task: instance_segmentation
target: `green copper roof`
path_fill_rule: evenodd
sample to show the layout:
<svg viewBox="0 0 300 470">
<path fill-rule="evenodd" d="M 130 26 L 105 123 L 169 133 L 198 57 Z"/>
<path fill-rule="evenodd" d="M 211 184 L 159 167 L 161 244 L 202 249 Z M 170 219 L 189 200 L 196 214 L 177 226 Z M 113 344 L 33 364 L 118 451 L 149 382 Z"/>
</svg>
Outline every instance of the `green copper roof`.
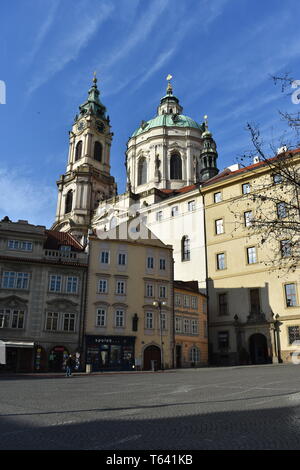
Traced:
<svg viewBox="0 0 300 470">
<path fill-rule="evenodd" d="M 100 93 L 97 87 L 97 80 L 96 76 L 94 76 L 92 85 L 88 92 L 88 98 L 79 108 L 80 112 L 80 116 L 81 116 L 87 113 L 91 113 L 99 117 L 105 118 L 106 109 L 104 105 L 100 102 L 99 95 Z M 76 120 L 77 119 L 77 115 L 75 119 Z"/>
<path fill-rule="evenodd" d="M 155 118 L 145 122 L 132 134 L 132 138 L 148 131 L 153 128 L 165 126 L 170 127 L 187 127 L 199 129 L 203 132 L 202 124 L 199 124 L 191 118 L 187 116 L 183 115 L 177 115 L 173 121 L 174 115 L 170 114 L 163 114 L 155 117 Z"/>
</svg>

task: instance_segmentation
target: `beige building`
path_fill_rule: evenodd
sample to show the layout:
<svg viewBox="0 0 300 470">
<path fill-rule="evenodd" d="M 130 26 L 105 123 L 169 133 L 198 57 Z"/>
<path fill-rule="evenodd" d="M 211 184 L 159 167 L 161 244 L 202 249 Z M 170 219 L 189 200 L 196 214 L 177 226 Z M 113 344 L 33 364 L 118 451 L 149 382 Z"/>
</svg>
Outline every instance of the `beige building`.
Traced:
<svg viewBox="0 0 300 470">
<path fill-rule="evenodd" d="M 211 357 L 213 363 L 222 364 L 239 364 L 290 361 L 293 353 L 297 348 L 293 342 L 300 339 L 300 305 L 299 267 L 291 273 L 286 269 L 279 269 L 275 259 L 282 242 L 280 238 L 261 244 L 262 238 L 251 229 L 251 218 L 257 216 L 259 198 L 252 197 L 264 188 L 268 188 L 269 196 L 264 203 L 266 210 L 276 214 L 276 206 L 271 197 L 273 191 L 277 198 L 284 197 L 284 187 L 279 186 L 279 179 L 270 165 L 263 162 L 258 162 L 246 168 L 231 167 L 203 185 L 201 191 L 204 196 L 205 210 L 208 274 L 209 318 Z M 300 157 L 296 154 L 291 161 L 295 163 Z M 287 256 L 286 249 L 281 256 Z M 277 210 L 277 218 L 282 215 Z M 263 215 L 268 218 L 268 211 Z"/>
<path fill-rule="evenodd" d="M 0 370 L 15 372 L 46 371 L 63 371 L 66 357 L 71 353 L 82 353 L 83 316 L 84 298 L 87 268 L 87 257 L 82 247 L 70 234 L 46 230 L 44 226 L 34 226 L 25 221 L 11 222 L 6 216 L 0 223 L 0 336 L 1 346 L 5 344 L 6 354 L 6 365 L 0 365 Z"/>
<path fill-rule="evenodd" d="M 175 342 L 176 368 L 187 367 L 196 367 L 208 365 L 208 337 L 207 330 L 208 326 L 207 321 L 207 300 L 206 296 L 199 292 L 198 281 L 192 281 L 186 282 L 182 281 L 174 281 L 174 300 L 175 322 Z"/>
<path fill-rule="evenodd" d="M 172 247 L 165 245 L 159 240 L 144 226 L 139 234 L 136 227 L 126 223 L 109 232 L 99 234 L 100 238 L 95 235 L 89 236 L 89 261 L 85 331 L 86 364 L 92 366 L 92 370 L 118 370 L 151 369 L 155 360 L 157 368 L 172 368 L 174 361 L 174 327 L 173 304 L 173 268 Z"/>
</svg>

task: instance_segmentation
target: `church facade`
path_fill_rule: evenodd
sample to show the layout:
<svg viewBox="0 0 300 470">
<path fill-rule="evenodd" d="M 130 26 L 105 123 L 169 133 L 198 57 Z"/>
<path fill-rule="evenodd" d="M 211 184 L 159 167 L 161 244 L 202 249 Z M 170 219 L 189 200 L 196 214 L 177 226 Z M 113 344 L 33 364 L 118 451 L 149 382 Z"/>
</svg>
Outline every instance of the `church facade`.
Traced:
<svg viewBox="0 0 300 470">
<path fill-rule="evenodd" d="M 67 170 L 57 183 L 59 192 L 56 219 L 53 229 L 70 232 L 82 241 L 86 238 L 89 229 L 100 234 L 110 231 L 115 226 L 137 217 L 164 243 L 174 245 L 175 277 L 184 281 L 197 280 L 203 290 L 206 286 L 206 270 L 203 199 L 200 190 L 200 184 L 218 173 L 216 144 L 208 129 L 207 122 L 199 123 L 184 114 L 179 100 L 173 93 L 172 84 L 168 82 L 166 93 L 161 99 L 154 118 L 147 121 L 142 121 L 139 127 L 134 131 L 127 144 L 126 159 L 127 185 L 125 193 L 118 195 L 116 185 L 110 173 L 110 149 L 112 137 L 105 107 L 100 101 L 96 78 L 94 78 L 87 100 L 80 108 L 71 131 Z"/>
</svg>

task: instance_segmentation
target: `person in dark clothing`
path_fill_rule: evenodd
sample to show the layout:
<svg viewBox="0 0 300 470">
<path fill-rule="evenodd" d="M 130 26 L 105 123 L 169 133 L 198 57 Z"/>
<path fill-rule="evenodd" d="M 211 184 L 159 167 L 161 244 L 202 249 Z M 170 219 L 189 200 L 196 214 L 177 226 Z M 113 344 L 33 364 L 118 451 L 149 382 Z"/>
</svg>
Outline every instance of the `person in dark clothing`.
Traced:
<svg viewBox="0 0 300 470">
<path fill-rule="evenodd" d="M 71 377 L 72 375 L 73 363 L 73 359 L 71 355 L 69 355 L 66 361 L 66 377 Z"/>
</svg>

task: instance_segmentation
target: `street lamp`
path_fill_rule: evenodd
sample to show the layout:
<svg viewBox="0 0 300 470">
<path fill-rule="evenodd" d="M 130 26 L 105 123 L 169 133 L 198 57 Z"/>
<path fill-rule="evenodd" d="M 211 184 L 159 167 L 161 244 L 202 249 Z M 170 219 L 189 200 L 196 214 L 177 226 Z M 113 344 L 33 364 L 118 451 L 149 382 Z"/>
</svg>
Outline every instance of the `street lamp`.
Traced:
<svg viewBox="0 0 300 470">
<path fill-rule="evenodd" d="M 163 350 L 162 331 L 162 317 L 161 313 L 162 311 L 162 307 L 164 307 L 168 304 L 164 301 L 154 301 L 153 304 L 153 306 L 159 308 L 160 329 L 160 335 L 161 353 L 161 369 L 164 370 L 164 363 Z"/>
</svg>

